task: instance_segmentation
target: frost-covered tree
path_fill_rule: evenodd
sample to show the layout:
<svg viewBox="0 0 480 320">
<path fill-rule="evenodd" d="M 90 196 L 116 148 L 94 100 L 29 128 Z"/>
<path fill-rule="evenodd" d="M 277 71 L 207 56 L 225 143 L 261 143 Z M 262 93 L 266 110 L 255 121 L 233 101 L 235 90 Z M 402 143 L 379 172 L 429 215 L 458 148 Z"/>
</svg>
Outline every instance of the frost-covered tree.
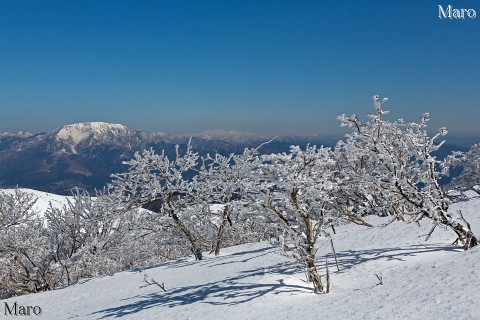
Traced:
<svg viewBox="0 0 480 320">
<path fill-rule="evenodd" d="M 158 154 L 152 149 L 135 154 L 135 158 L 125 163 L 130 167 L 126 173 L 116 174 L 109 188 L 111 194 L 117 203 L 120 211 L 126 208 L 144 207 L 158 213 L 157 217 L 151 217 L 150 221 L 145 220 L 144 229 L 166 231 L 165 227 L 166 223 L 174 228 L 169 234 L 173 236 L 180 233 L 189 241 L 190 248 L 197 260 L 202 260 L 202 250 L 207 248 L 207 242 L 213 242 L 212 251 L 218 255 L 223 243 L 228 227 L 233 224 L 233 220 L 240 222 L 246 217 L 242 214 L 247 210 L 241 210 L 245 205 L 244 196 L 248 191 L 247 182 L 252 166 L 252 160 L 257 149 L 247 150 L 241 155 L 232 154 L 228 156 L 223 156 L 219 154 L 202 158 L 193 150 L 189 140 L 185 153 L 181 154 L 179 146 L 176 147 L 176 155 L 174 159 L 169 159 L 164 152 Z M 236 220 L 231 216 L 236 211 Z M 229 228 L 233 233 L 236 228 Z"/>
<path fill-rule="evenodd" d="M 37 199 L 33 194 L 24 192 L 18 189 L 15 189 L 13 194 L 4 192 L 0 192 L 0 232 L 12 227 L 26 223 L 38 214 L 33 209 L 34 204 L 36 203 Z"/>
<path fill-rule="evenodd" d="M 128 172 L 113 175 L 114 179 L 110 186 L 111 193 L 117 197 L 118 201 L 125 204 L 126 208 L 131 208 L 149 205 L 149 208 L 154 209 L 160 214 L 169 218 L 173 221 L 173 225 L 188 239 L 192 252 L 197 260 L 202 260 L 202 245 L 204 241 L 199 234 L 194 231 L 193 225 L 188 223 L 192 219 L 198 218 L 193 210 L 194 205 L 198 204 L 195 198 L 195 192 L 191 179 L 185 177 L 198 169 L 199 155 L 192 150 L 191 141 L 189 141 L 185 153 L 181 155 L 178 144 L 176 148 L 176 157 L 170 160 L 164 152 L 157 154 L 153 149 L 145 150 L 141 153 L 136 153 L 132 160 L 125 162 L 129 167 Z M 152 207 L 152 203 L 156 204 L 156 208 Z"/>
<path fill-rule="evenodd" d="M 245 227 L 248 222 L 252 220 L 258 220 L 259 214 L 253 214 L 248 208 L 248 196 L 251 192 L 251 188 L 254 182 L 254 179 L 251 174 L 254 166 L 253 161 L 258 153 L 260 147 L 253 149 L 245 149 L 241 155 L 231 154 L 228 156 L 217 154 L 213 157 L 208 156 L 202 159 L 203 164 L 197 175 L 194 177 L 193 182 L 197 200 L 205 205 L 203 207 L 207 212 L 208 216 L 204 218 L 211 223 L 215 231 L 214 240 L 212 251 L 215 255 L 218 255 L 225 239 L 226 230 L 230 227 L 233 233 L 238 232 Z M 236 213 L 235 218 L 231 216 Z M 233 221 L 235 220 L 236 222 L 235 227 Z M 242 232 L 245 237 L 245 232 Z"/>
<path fill-rule="evenodd" d="M 125 227 L 126 221 L 124 216 L 114 212 L 110 206 L 106 206 L 104 202 L 93 200 L 86 191 L 75 189 L 72 196 L 62 208 L 58 208 L 51 205 L 44 215 L 52 245 L 52 252 L 55 263 L 59 264 L 64 272 L 64 277 L 68 286 L 82 278 L 112 273 L 123 269 L 121 259 L 124 254 L 120 254 L 123 250 L 123 244 L 129 241 L 129 230 Z"/>
<path fill-rule="evenodd" d="M 258 169 L 256 177 L 257 181 L 256 189 L 258 193 L 257 201 L 260 206 L 267 210 L 271 217 L 286 230 L 288 235 L 293 239 L 295 257 L 304 263 L 307 280 L 313 284 L 316 293 L 327 293 L 329 288 L 323 283 L 315 261 L 316 247 L 319 236 L 324 235 L 328 236 L 327 228 L 339 222 L 342 218 L 332 205 L 332 198 L 338 184 L 337 174 L 333 154 L 330 149 L 308 146 L 304 151 L 298 147 L 292 147 L 290 153 L 274 154 L 263 156 L 257 162 Z"/>
<path fill-rule="evenodd" d="M 50 250 L 50 240 L 46 229 L 41 219 L 37 218 L 33 218 L 27 222 L 18 225 L 1 232 L 0 237 L 0 287 L 8 288 L 12 293 L 19 294 L 24 294 L 46 290 L 50 290 L 56 287 L 62 281 L 57 276 L 55 270 L 54 260 Z"/>
<path fill-rule="evenodd" d="M 426 131 L 429 114 L 424 114 L 419 123 L 408 123 L 401 119 L 393 122 L 383 119 L 388 112 L 382 109 L 387 99 L 380 100 L 378 96 L 374 96 L 375 114 L 369 115 L 370 121 L 364 123 L 355 115 L 348 117 L 342 114 L 339 119 L 343 126 L 351 128 L 352 132 L 346 136 L 346 140 L 338 143 L 337 152 L 342 154 L 341 159 L 342 172 L 350 180 L 348 190 L 352 195 L 352 203 L 346 203 L 347 210 L 364 214 L 376 213 L 383 215 L 394 215 L 400 219 L 406 216 L 411 216 L 415 222 L 426 218 L 431 219 L 434 224 L 450 228 L 456 233 L 458 239 L 463 245 L 465 250 L 477 245 L 477 240 L 466 221 L 461 217 L 456 218 L 448 211 L 449 201 L 438 182 L 441 175 L 448 173 L 448 165 L 437 159 L 431 154 L 440 148 L 445 141 L 437 141 L 448 132 L 443 127 L 437 133 L 430 137 Z"/>
<path fill-rule="evenodd" d="M 476 144 L 471 147 L 469 151 L 465 153 L 459 153 L 447 159 L 449 165 L 460 167 L 463 169 L 459 176 L 453 178 L 451 182 L 447 184 L 446 189 L 453 189 L 457 188 L 466 189 L 472 189 L 480 193 L 480 189 L 476 186 L 480 186 L 480 144 Z"/>
<path fill-rule="evenodd" d="M 134 212 L 127 212 L 119 214 L 109 202 L 104 200 L 110 198 L 100 194 L 101 201 L 92 198 L 85 192 L 77 190 L 62 208 L 51 206 L 42 217 L 31 209 L 35 200 L 30 193 L 23 193 L 17 190 L 15 194 L 4 194 L 0 199 L 4 217 L 8 217 L 6 227 L 0 229 L 0 295 L 7 297 L 16 294 L 23 294 L 53 289 L 75 283 L 82 278 L 103 275 L 159 261 L 151 258 L 156 253 L 152 245 L 157 239 L 149 235 L 142 234 L 135 228 L 137 219 L 142 219 L 142 214 Z"/>
<path fill-rule="evenodd" d="M 17 189 L 12 193 L 0 192 L 0 288 L 5 289 L 11 294 L 27 293 L 50 289 L 56 285 L 57 280 L 52 275 L 53 266 L 52 257 L 49 251 L 49 238 L 42 220 L 38 216 L 38 212 L 33 210 L 33 206 L 37 200 L 35 196 Z"/>
</svg>

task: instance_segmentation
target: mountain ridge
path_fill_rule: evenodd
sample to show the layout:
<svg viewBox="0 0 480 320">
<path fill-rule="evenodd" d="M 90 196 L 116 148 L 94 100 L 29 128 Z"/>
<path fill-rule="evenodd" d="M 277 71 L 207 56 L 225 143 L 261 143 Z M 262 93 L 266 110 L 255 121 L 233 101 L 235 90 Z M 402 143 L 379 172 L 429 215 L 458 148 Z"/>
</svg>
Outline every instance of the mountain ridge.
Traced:
<svg viewBox="0 0 480 320">
<path fill-rule="evenodd" d="M 175 146 L 179 145 L 181 150 L 185 150 L 187 143 L 191 137 L 194 150 L 202 155 L 218 153 L 225 154 L 242 152 L 246 147 L 251 148 L 271 139 L 272 135 L 244 133 L 237 131 L 218 130 L 189 135 L 173 135 L 162 132 L 148 132 L 132 129 L 124 125 L 101 122 L 82 122 L 61 126 L 50 132 L 0 135 L 0 187 L 13 187 L 17 186 L 62 194 L 70 194 L 71 189 L 76 186 L 92 191 L 103 186 L 110 181 L 110 174 L 123 172 L 128 168 L 122 163 L 132 158 L 136 152 L 151 148 L 158 152 L 164 150 L 168 157 L 175 157 Z M 263 153 L 287 151 L 292 144 L 306 145 L 307 141 L 301 138 L 280 137 L 261 149 Z M 308 142 L 334 145 L 335 141 L 321 141 L 321 136 Z"/>
<path fill-rule="evenodd" d="M 62 126 L 51 132 L 31 133 L 20 132 L 10 134 L 6 133 L 0 134 L 0 188 L 13 187 L 17 186 L 68 195 L 73 187 L 84 188 L 92 192 L 105 186 L 111 179 L 110 175 L 128 170 L 122 162 L 132 159 L 135 153 L 152 147 L 157 153 L 163 150 L 168 157 L 175 157 L 175 146 L 179 145 L 181 151 L 185 150 L 190 138 L 195 151 L 202 155 L 220 153 L 220 154 L 241 153 L 246 148 L 254 148 L 271 139 L 269 144 L 264 144 L 260 150 L 261 154 L 288 152 L 292 144 L 304 147 L 308 144 L 313 145 L 331 147 L 342 137 L 334 135 L 324 136 L 318 135 L 278 136 L 228 130 L 213 130 L 187 135 L 173 135 L 163 132 L 149 132 L 132 129 L 124 125 L 101 122 L 83 122 Z M 465 151 L 469 149 L 458 145 L 446 145 L 438 153 L 439 158 L 443 158 L 452 151 Z"/>
</svg>

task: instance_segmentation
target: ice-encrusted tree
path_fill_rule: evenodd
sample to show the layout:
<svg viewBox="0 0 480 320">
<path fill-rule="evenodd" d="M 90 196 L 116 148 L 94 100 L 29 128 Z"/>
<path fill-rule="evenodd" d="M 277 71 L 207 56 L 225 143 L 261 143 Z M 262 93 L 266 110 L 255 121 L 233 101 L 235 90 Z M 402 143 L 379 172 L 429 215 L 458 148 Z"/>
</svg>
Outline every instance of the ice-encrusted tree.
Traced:
<svg viewBox="0 0 480 320">
<path fill-rule="evenodd" d="M 315 260 L 315 255 L 317 251 L 317 240 L 322 235 L 328 236 L 327 229 L 343 219 L 337 210 L 332 206 L 333 195 L 339 182 L 337 175 L 333 153 L 330 149 L 307 146 L 304 151 L 300 147 L 292 146 L 290 153 L 273 154 L 260 157 L 257 161 L 256 180 L 256 202 L 268 212 L 271 218 L 286 230 L 288 235 L 293 239 L 295 258 L 304 263 L 307 280 L 313 284 L 316 293 L 328 293 L 329 287 L 323 282 Z"/>
<path fill-rule="evenodd" d="M 52 289 L 62 281 L 55 271 L 55 265 L 51 249 L 51 242 L 47 231 L 41 219 L 36 217 L 26 222 L 18 225 L 0 233 L 0 287 L 7 288 L 13 294 L 23 294 Z"/>
<path fill-rule="evenodd" d="M 0 197 L 0 206 L 5 214 L 11 213 L 16 219 L 9 219 L 8 228 L 0 229 L 0 287 L 8 288 L 10 294 L 27 293 L 54 289 L 59 286 L 72 284 L 83 278 L 109 274 L 133 266 L 128 263 L 134 252 L 142 251 L 142 247 L 132 251 L 124 250 L 131 244 L 138 244 L 132 236 L 129 225 L 130 221 L 112 211 L 110 207 L 94 200 L 87 193 L 76 189 L 71 197 L 63 207 L 59 208 L 50 205 L 43 216 L 31 210 L 34 199 L 32 194 L 18 191 L 14 194 Z"/>
<path fill-rule="evenodd" d="M 472 189 L 476 191 L 476 192 L 480 192 L 480 188 L 478 187 L 480 184 L 480 144 L 476 144 L 471 147 L 469 151 L 465 153 L 460 153 L 458 152 L 454 155 L 446 159 L 448 164 L 453 166 L 460 167 L 463 169 L 459 176 L 453 178 L 451 182 L 447 184 L 446 189 L 453 189 L 457 188 L 464 189 Z"/>
<path fill-rule="evenodd" d="M 180 147 L 176 145 L 176 157 L 170 160 L 164 152 L 157 154 L 153 149 L 145 150 L 141 153 L 136 153 L 134 159 L 125 162 L 129 167 L 128 171 L 124 173 L 113 175 L 114 179 L 109 187 L 110 193 L 116 200 L 120 212 L 128 208 L 145 207 L 158 213 L 159 217 L 145 221 L 145 228 L 161 230 L 159 219 L 166 218 L 170 221 L 172 226 L 188 240 L 191 250 L 197 260 L 202 260 L 202 250 L 207 248 L 206 243 L 213 241 L 213 253 L 218 254 L 225 236 L 225 231 L 232 222 L 231 216 L 234 211 L 242 206 L 242 197 L 248 190 L 245 183 L 252 166 L 251 160 L 257 149 L 247 150 L 241 155 L 232 154 L 225 156 L 218 154 L 201 158 L 193 149 L 190 140 L 184 153 L 180 153 Z M 220 210 L 214 210 L 213 205 L 217 205 Z"/>
<path fill-rule="evenodd" d="M 13 194 L 4 192 L 0 192 L 0 231 L 4 231 L 9 228 L 23 224 L 29 221 L 39 213 L 32 209 L 37 200 L 37 198 L 33 194 L 24 192 L 18 189 L 15 189 Z"/>
<path fill-rule="evenodd" d="M 33 207 L 37 199 L 33 194 L 16 189 L 13 194 L 0 191 L 0 290 L 9 295 L 13 294 L 35 292 L 52 288 L 58 280 L 51 275 L 54 265 L 50 250 L 50 240 L 43 221 Z"/>
<path fill-rule="evenodd" d="M 93 199 L 86 191 L 75 188 L 72 193 L 72 197 L 67 199 L 67 203 L 60 208 L 51 205 L 45 213 L 45 220 L 51 244 L 51 250 L 54 261 L 60 268 L 62 272 L 61 277 L 68 286 L 82 278 L 108 274 L 121 270 L 126 267 L 123 261 L 129 253 L 122 253 L 125 244 L 132 241 L 132 235 L 129 229 L 129 222 L 125 213 L 120 215 L 104 202 Z M 104 197 L 100 193 L 99 198 Z"/>
<path fill-rule="evenodd" d="M 255 220 L 257 223 L 260 215 L 254 214 L 248 209 L 251 190 L 255 180 L 252 176 L 252 171 L 254 167 L 254 161 L 261 146 L 253 149 L 245 149 L 243 153 L 238 155 L 233 153 L 228 156 L 224 156 L 217 153 L 212 157 L 208 156 L 202 159 L 202 166 L 198 173 L 193 180 L 194 188 L 197 194 L 198 201 L 204 204 L 203 208 L 207 211 L 208 215 L 205 219 L 211 222 L 216 232 L 213 236 L 214 242 L 211 252 L 218 256 L 226 236 L 226 230 L 230 227 L 231 231 L 241 232 L 234 227 L 242 228 L 249 220 Z M 236 212 L 236 220 L 231 216 Z M 233 221 L 237 222 L 235 227 Z M 249 235 L 243 235 L 245 238 Z M 217 205 L 216 208 L 212 205 Z"/>
<path fill-rule="evenodd" d="M 463 244 L 464 249 L 468 249 L 479 244 L 469 225 L 462 216 L 455 218 L 449 210 L 449 200 L 438 183 L 440 176 L 448 172 L 448 165 L 444 162 L 438 160 L 431 154 L 440 148 L 444 142 L 438 140 L 448 132 L 442 127 L 437 133 L 430 137 L 427 131 L 428 114 L 424 114 L 418 123 L 408 123 L 401 119 L 393 122 L 384 119 L 384 115 L 389 112 L 383 109 L 383 105 L 387 100 L 374 96 L 375 113 L 368 116 L 370 120 L 366 122 L 361 121 L 356 115 L 348 116 L 342 115 L 338 118 L 343 125 L 352 129 L 351 133 L 347 135 L 345 140 L 338 143 L 337 152 L 341 154 L 342 160 L 341 166 L 342 172 L 351 182 L 346 186 L 351 193 L 353 201 L 345 207 L 353 213 L 367 214 L 374 213 L 382 215 L 394 215 L 399 218 L 408 216 L 417 222 L 425 218 L 433 220 L 434 227 L 438 225 L 452 229 L 457 234 L 457 240 Z"/>
<path fill-rule="evenodd" d="M 111 194 L 118 199 L 118 202 L 124 204 L 124 210 L 137 207 L 147 206 L 164 216 L 168 216 L 173 221 L 173 225 L 187 238 L 191 246 L 191 250 L 197 260 L 202 260 L 202 237 L 195 232 L 193 226 L 188 223 L 195 213 L 192 209 L 197 203 L 192 182 L 187 176 L 198 169 L 199 154 L 193 151 L 190 140 L 184 154 L 180 154 L 180 147 L 176 145 L 176 155 L 174 159 L 169 159 L 163 150 L 159 155 L 153 149 L 145 150 L 141 153 L 136 152 L 132 160 L 124 162 L 129 167 L 127 172 L 113 175 L 113 180 L 109 187 Z"/>
</svg>

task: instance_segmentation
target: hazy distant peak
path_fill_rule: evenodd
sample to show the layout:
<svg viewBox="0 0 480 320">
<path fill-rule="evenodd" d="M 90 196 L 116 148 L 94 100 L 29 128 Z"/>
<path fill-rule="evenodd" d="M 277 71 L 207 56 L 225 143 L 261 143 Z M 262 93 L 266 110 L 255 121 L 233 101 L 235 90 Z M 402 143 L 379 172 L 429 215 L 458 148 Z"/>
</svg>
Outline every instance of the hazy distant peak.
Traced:
<svg viewBox="0 0 480 320">
<path fill-rule="evenodd" d="M 101 122 L 86 122 L 84 123 L 79 123 L 67 125 L 59 128 L 53 133 L 55 140 L 69 144 L 73 153 L 76 153 L 75 147 L 79 144 L 87 141 L 108 142 L 116 138 L 121 138 L 133 135 L 137 132 L 121 124 L 116 124 Z"/>
<path fill-rule="evenodd" d="M 120 124 L 116 124 L 101 122 L 86 122 L 84 123 L 77 123 L 64 126 L 58 129 L 57 133 L 57 137 L 62 138 L 76 138 L 76 135 L 83 133 L 104 134 L 110 132 L 115 133 L 128 131 L 132 130 L 125 126 Z"/>
<path fill-rule="evenodd" d="M 255 133 L 230 130 L 216 129 L 218 130 L 211 130 L 189 135 L 194 137 L 198 137 L 209 140 L 214 140 L 218 139 L 233 142 L 242 142 L 246 140 L 251 140 L 264 139 L 273 137 L 273 135 Z"/>
<path fill-rule="evenodd" d="M 116 124 L 101 122 L 86 122 L 84 123 L 79 123 L 67 125 L 63 126 L 56 130 L 56 137 L 60 139 L 68 139 L 78 143 L 84 139 L 92 135 L 101 136 L 108 134 L 112 134 L 117 135 L 125 133 L 135 131 L 125 126 L 120 124 Z"/>
<path fill-rule="evenodd" d="M 33 134 L 29 132 L 23 131 L 19 131 L 14 133 L 6 132 L 0 133 L 0 137 L 11 137 L 9 136 L 16 137 L 27 138 L 33 136 Z"/>
<path fill-rule="evenodd" d="M 200 136 L 205 136 L 203 137 L 209 136 L 213 137 L 222 136 L 259 136 L 260 134 L 248 132 L 236 131 L 232 130 L 228 130 L 216 129 L 217 130 L 212 130 L 204 131 L 200 133 L 197 134 Z"/>
</svg>

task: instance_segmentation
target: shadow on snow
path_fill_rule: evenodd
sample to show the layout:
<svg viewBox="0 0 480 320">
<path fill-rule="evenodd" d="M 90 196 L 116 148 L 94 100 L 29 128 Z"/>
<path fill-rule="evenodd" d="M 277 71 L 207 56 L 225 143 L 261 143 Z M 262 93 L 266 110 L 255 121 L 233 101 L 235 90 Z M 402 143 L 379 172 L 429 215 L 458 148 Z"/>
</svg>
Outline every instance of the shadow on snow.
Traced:
<svg viewBox="0 0 480 320">
<path fill-rule="evenodd" d="M 417 245 L 413 245 L 406 247 L 379 248 L 362 250 L 347 250 L 336 253 L 340 268 L 340 272 L 347 270 L 364 263 L 378 260 L 395 261 L 405 261 L 405 258 L 428 254 L 438 252 L 464 252 L 461 248 L 450 245 L 440 244 L 430 244 L 427 246 Z M 329 267 L 334 265 L 334 260 L 333 255 L 330 253 L 323 258 L 327 258 L 329 262 Z"/>
<path fill-rule="evenodd" d="M 285 264 L 277 264 L 266 269 L 260 268 L 241 272 L 238 276 L 228 278 L 224 280 L 204 284 L 175 288 L 163 293 L 155 293 L 137 296 L 128 299 L 138 299 L 140 300 L 122 306 L 110 308 L 98 311 L 93 314 L 102 315 L 101 319 L 112 318 L 118 318 L 130 315 L 146 310 L 157 307 L 166 307 L 170 308 L 197 303 L 204 303 L 214 305 L 233 305 L 245 303 L 270 293 L 276 294 L 287 293 L 293 294 L 312 290 L 306 283 L 305 286 L 298 285 L 286 284 L 283 279 L 274 280 L 272 283 L 259 283 L 249 282 L 249 278 L 256 279 L 254 278 L 268 274 L 277 274 L 281 275 L 292 274 L 296 271 L 291 268 L 285 267 Z"/>
<path fill-rule="evenodd" d="M 292 275 L 299 272 L 297 263 L 280 263 L 275 265 L 241 272 L 239 275 L 214 282 L 171 289 L 164 293 L 153 293 L 145 295 L 139 295 L 128 299 L 137 299 L 139 300 L 118 307 L 114 307 L 98 311 L 93 314 L 101 315 L 101 319 L 123 317 L 156 307 L 166 307 L 170 308 L 197 303 L 202 303 L 214 305 L 234 305 L 244 303 L 261 297 L 269 293 L 276 294 L 288 293 L 293 294 L 304 293 L 313 289 L 309 284 L 302 285 L 288 284 L 282 279 L 270 279 L 271 283 L 257 283 L 258 278 L 268 274 L 273 275 Z M 462 251 L 455 247 L 442 244 L 431 244 L 427 247 L 419 246 L 383 248 L 362 250 L 347 250 L 337 254 L 341 273 L 365 262 L 383 259 L 389 261 L 405 261 L 404 258 L 441 251 Z M 184 267 L 194 264 L 210 267 L 251 260 L 258 257 L 263 256 L 275 251 L 273 247 L 263 247 L 263 248 L 229 254 L 200 261 L 188 261 L 184 259 L 180 261 L 172 261 L 160 265 L 165 268 L 175 268 Z M 319 258 L 319 262 L 327 257 L 332 268 L 334 262 L 331 253 Z M 253 253 L 257 255 L 248 258 L 244 255 Z"/>
</svg>

